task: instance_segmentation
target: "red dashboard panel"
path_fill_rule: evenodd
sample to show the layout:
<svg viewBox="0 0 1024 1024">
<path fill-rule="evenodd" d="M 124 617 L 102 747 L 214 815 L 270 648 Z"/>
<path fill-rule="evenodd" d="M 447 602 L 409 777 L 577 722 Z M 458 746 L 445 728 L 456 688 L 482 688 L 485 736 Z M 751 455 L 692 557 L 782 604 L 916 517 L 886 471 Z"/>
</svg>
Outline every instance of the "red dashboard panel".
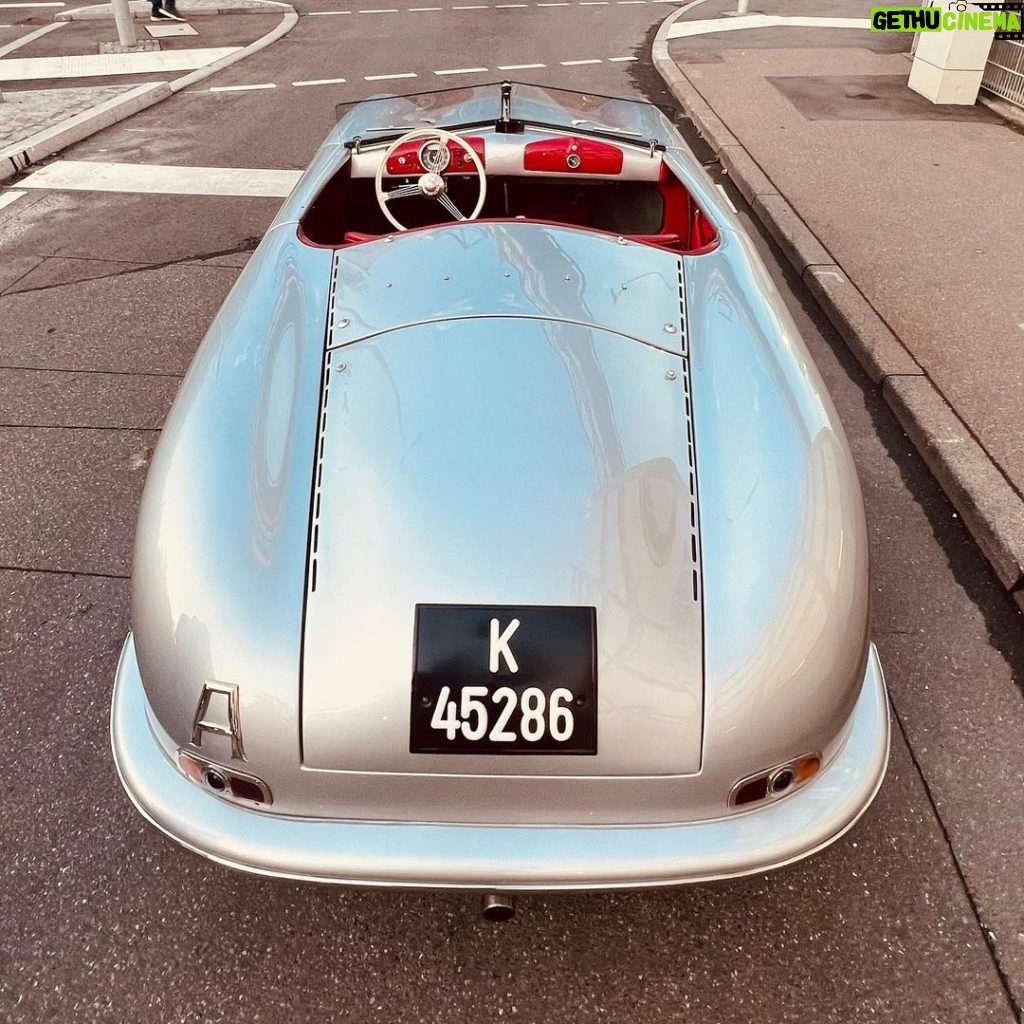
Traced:
<svg viewBox="0 0 1024 1024">
<path fill-rule="evenodd" d="M 565 174 L 599 174 L 616 175 L 622 172 L 623 154 L 619 147 L 598 141 L 573 137 L 561 137 L 527 143 L 524 153 L 524 170 Z"/>
<path fill-rule="evenodd" d="M 419 158 L 419 152 L 423 145 L 430 139 L 409 142 L 398 148 L 387 161 L 385 169 L 389 175 L 419 175 L 426 172 Z M 451 156 L 450 162 L 443 173 L 476 173 L 471 159 L 457 143 L 449 142 L 447 147 Z M 479 137 L 466 137 L 465 141 L 473 149 L 480 161 L 481 165 L 485 166 L 485 146 L 484 139 Z"/>
</svg>

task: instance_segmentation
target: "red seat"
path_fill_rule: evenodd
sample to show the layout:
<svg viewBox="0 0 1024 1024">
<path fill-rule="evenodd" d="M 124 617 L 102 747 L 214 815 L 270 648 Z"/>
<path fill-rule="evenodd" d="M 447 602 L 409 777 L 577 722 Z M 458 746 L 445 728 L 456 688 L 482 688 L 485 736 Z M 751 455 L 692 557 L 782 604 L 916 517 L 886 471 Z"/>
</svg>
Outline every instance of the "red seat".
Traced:
<svg viewBox="0 0 1024 1024">
<path fill-rule="evenodd" d="M 355 244 L 375 240 L 383 236 L 377 234 L 373 234 L 354 231 L 346 231 L 343 237 L 343 245 Z"/>
</svg>

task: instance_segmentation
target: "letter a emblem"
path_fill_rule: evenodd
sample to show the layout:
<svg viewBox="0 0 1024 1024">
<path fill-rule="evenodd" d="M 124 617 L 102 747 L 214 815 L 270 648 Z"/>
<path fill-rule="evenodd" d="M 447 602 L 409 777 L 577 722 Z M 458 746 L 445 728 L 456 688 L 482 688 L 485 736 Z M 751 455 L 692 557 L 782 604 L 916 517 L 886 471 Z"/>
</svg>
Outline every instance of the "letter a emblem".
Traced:
<svg viewBox="0 0 1024 1024">
<path fill-rule="evenodd" d="M 517 662 L 509 647 L 509 641 L 520 625 L 520 620 L 513 618 L 503 632 L 501 630 L 499 619 L 493 617 L 490 621 L 490 646 L 489 669 L 492 674 L 499 671 L 499 658 L 503 657 L 510 672 L 517 673 L 518 668 Z"/>
<path fill-rule="evenodd" d="M 205 681 L 199 698 L 193 721 L 191 741 L 194 746 L 201 748 L 204 734 L 207 733 L 230 738 L 232 759 L 246 761 L 240 722 L 240 707 L 239 694 L 237 685 L 210 681 Z M 219 722 L 211 717 L 211 707 L 215 697 L 221 705 L 222 718 L 227 720 Z"/>
</svg>

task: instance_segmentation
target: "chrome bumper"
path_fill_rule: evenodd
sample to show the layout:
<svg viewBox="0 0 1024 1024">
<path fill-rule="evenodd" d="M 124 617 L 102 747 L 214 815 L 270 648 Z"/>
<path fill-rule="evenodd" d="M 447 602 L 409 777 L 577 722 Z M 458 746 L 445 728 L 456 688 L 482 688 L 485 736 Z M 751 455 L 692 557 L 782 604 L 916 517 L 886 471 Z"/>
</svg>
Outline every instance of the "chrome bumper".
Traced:
<svg viewBox="0 0 1024 1024">
<path fill-rule="evenodd" d="M 680 825 L 623 827 L 524 827 L 367 823 L 280 817 L 235 806 L 208 794 L 186 779 L 161 751 L 150 730 L 143 687 L 129 635 L 118 668 L 111 715 L 112 746 L 119 776 L 131 800 L 146 819 L 186 848 L 227 866 L 270 876 L 361 886 L 498 889 L 519 891 L 632 888 L 673 885 L 733 877 L 779 867 L 811 855 L 837 839 L 852 826 L 874 798 L 885 772 L 889 745 L 888 705 L 882 671 L 873 645 L 846 744 L 809 786 L 775 803 L 732 817 Z"/>
</svg>

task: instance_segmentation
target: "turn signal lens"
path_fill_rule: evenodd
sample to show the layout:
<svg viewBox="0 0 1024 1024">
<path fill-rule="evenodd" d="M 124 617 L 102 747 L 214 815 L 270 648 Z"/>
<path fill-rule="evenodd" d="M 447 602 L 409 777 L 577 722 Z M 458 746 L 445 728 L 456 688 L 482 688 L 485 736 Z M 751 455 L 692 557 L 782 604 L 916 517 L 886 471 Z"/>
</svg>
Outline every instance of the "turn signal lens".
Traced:
<svg viewBox="0 0 1024 1024">
<path fill-rule="evenodd" d="M 797 785 L 800 785 L 808 781 L 818 772 L 821 763 L 820 758 L 816 754 L 799 759 L 793 766 Z"/>
<path fill-rule="evenodd" d="M 740 806 L 771 799 L 778 799 L 798 789 L 812 778 L 819 770 L 821 763 L 820 755 L 811 754 L 790 762 L 785 763 L 741 780 L 734 786 L 729 798 L 729 805 Z"/>
<path fill-rule="evenodd" d="M 269 787 L 259 779 L 247 773 L 240 773 L 220 765 L 208 762 L 188 751 L 179 750 L 179 765 L 186 776 L 196 784 L 223 797 L 250 804 L 261 805 L 270 805 L 273 801 Z"/>
</svg>

